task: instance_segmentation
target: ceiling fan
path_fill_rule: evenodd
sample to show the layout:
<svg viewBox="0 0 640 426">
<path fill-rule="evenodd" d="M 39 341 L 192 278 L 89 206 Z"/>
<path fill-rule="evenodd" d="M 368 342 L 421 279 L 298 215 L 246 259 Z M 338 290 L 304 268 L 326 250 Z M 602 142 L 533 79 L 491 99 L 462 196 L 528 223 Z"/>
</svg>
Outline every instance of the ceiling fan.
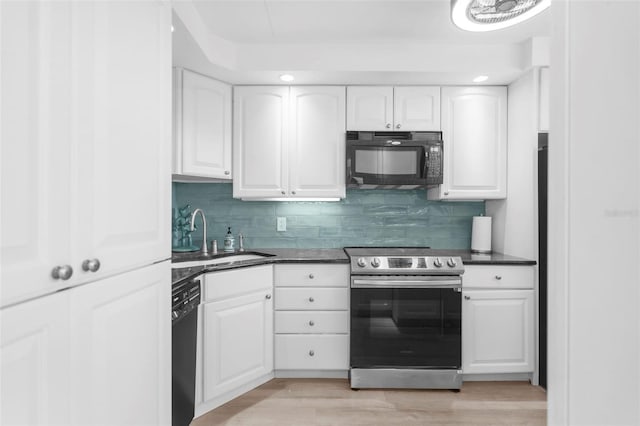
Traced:
<svg viewBox="0 0 640 426">
<path fill-rule="evenodd" d="M 488 31 L 495 30 L 511 26 L 528 19 L 536 15 L 549 7 L 551 0 L 451 0 L 451 17 L 455 25 L 462 29 L 470 31 Z"/>
</svg>

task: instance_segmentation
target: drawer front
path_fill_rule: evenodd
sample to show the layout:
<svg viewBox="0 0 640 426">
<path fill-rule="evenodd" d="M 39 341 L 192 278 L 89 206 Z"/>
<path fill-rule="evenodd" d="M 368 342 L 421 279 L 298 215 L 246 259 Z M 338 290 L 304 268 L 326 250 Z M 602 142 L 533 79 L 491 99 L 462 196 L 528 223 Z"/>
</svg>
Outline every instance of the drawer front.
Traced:
<svg viewBox="0 0 640 426">
<path fill-rule="evenodd" d="M 349 335 L 275 335 L 275 369 L 322 370 L 345 370 L 349 368 Z"/>
<path fill-rule="evenodd" d="M 348 288 L 319 288 L 311 287 L 309 288 L 275 288 L 275 310 L 349 310 Z"/>
<path fill-rule="evenodd" d="M 530 266 L 481 265 L 466 265 L 462 279 L 464 288 L 489 288 L 506 289 L 525 288 L 532 289 L 534 286 L 534 268 Z"/>
<path fill-rule="evenodd" d="M 273 286 L 273 265 L 262 265 L 253 267 L 241 268 L 209 273 L 204 275 L 203 286 L 203 301 L 208 301 L 224 299 L 254 292 L 263 289 L 271 289 Z"/>
<path fill-rule="evenodd" d="M 337 264 L 333 265 L 323 264 L 285 264 L 275 266 L 275 280 L 276 286 L 291 287 L 321 286 L 332 287 L 349 287 L 349 266 L 344 264 Z"/>
<path fill-rule="evenodd" d="M 275 333 L 291 334 L 302 333 L 308 334 L 317 333 L 349 333 L 349 311 L 276 311 L 275 316 Z"/>
</svg>

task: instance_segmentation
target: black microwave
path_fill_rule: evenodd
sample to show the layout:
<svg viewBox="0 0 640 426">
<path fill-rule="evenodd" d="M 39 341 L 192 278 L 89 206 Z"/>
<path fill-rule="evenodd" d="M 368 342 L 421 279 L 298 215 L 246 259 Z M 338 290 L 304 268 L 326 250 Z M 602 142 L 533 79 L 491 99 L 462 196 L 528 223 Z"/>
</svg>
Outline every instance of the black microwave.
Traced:
<svg viewBox="0 0 640 426">
<path fill-rule="evenodd" d="M 348 187 L 370 188 L 379 187 L 398 187 L 403 188 L 432 187 L 443 183 L 443 151 L 442 132 L 395 132 L 373 131 L 348 131 L 346 145 L 346 182 Z"/>
</svg>

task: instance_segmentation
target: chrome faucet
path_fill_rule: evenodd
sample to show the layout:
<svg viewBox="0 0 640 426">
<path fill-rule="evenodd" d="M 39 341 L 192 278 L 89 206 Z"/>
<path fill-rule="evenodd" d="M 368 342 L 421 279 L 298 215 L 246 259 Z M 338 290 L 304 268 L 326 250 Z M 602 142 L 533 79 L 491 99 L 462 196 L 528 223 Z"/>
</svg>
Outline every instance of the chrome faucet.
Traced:
<svg viewBox="0 0 640 426">
<path fill-rule="evenodd" d="M 203 211 L 199 207 L 192 212 L 190 223 L 190 231 L 195 231 L 195 223 L 194 223 L 196 215 L 198 212 L 201 214 L 203 225 L 203 237 L 202 246 L 200 252 L 203 254 L 208 254 L 207 239 L 207 228 L 206 219 Z"/>
</svg>

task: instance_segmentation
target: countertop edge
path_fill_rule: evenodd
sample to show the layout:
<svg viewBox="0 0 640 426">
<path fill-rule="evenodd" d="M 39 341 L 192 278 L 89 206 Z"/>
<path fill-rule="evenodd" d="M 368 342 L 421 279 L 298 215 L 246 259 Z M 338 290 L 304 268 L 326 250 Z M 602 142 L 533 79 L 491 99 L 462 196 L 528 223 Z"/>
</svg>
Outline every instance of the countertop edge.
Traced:
<svg viewBox="0 0 640 426">
<path fill-rule="evenodd" d="M 273 256 L 260 259 L 240 261 L 229 264 L 224 264 L 193 266 L 181 276 L 174 278 L 172 273 L 172 286 L 208 273 L 272 264 L 318 263 L 327 264 L 349 264 L 349 258 L 342 249 L 256 249 L 256 251 L 272 255 Z M 446 250 L 430 249 L 430 254 L 444 256 L 461 256 L 464 265 L 497 265 L 530 266 L 536 265 L 536 261 L 495 252 L 490 254 L 482 255 L 476 255 L 467 250 Z M 171 267 L 177 266 L 174 270 L 178 271 L 180 262 L 174 262 Z"/>
</svg>

